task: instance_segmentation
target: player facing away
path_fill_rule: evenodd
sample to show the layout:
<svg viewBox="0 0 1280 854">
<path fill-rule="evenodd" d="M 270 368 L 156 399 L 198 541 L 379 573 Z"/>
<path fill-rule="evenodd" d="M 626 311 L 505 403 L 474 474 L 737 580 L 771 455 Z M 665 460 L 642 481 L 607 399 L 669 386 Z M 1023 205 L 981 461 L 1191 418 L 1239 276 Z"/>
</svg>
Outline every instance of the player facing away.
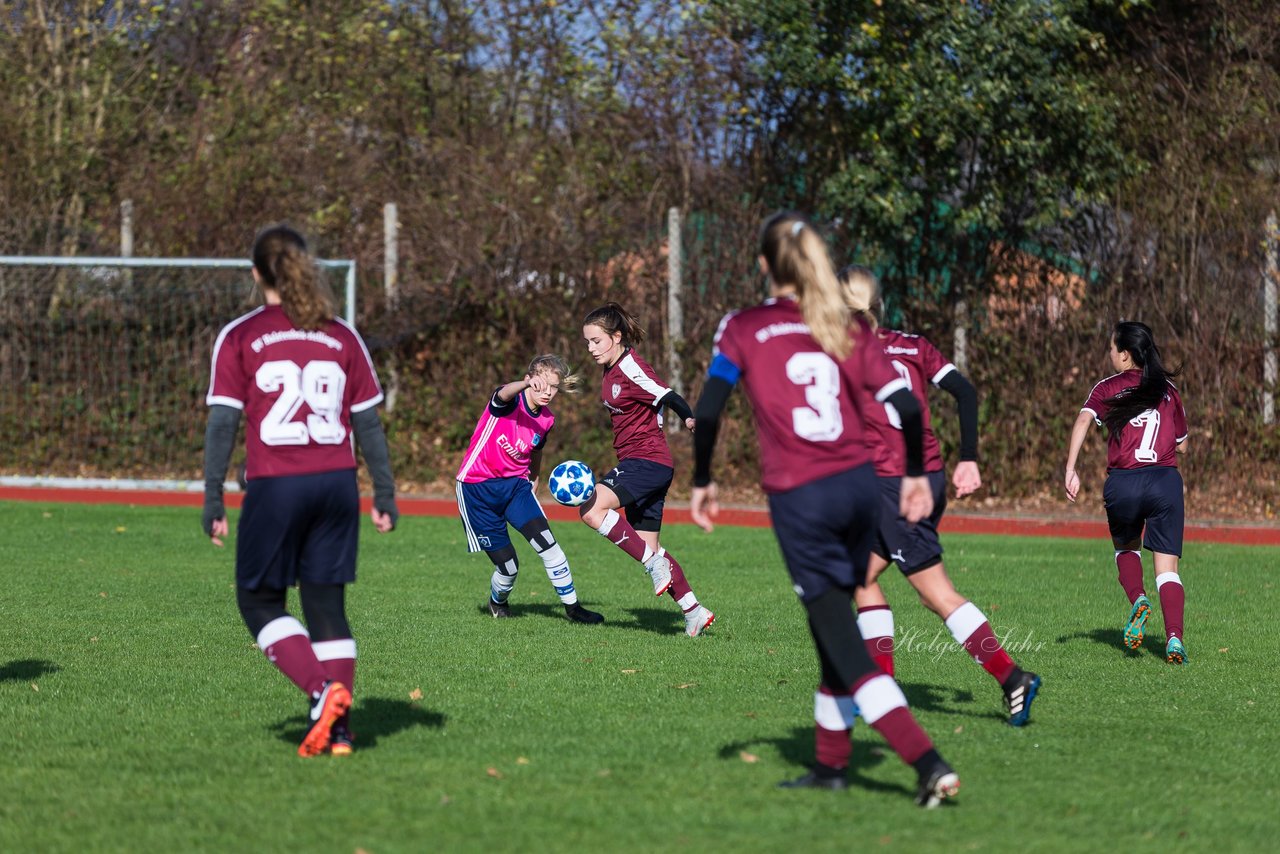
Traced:
<svg viewBox="0 0 1280 854">
<path fill-rule="evenodd" d="M 355 580 L 360 510 L 352 435 L 360 447 L 374 484 L 372 520 L 378 532 L 392 531 L 398 518 L 387 441 L 375 406 L 384 399 L 369 353 L 355 328 L 335 316 L 335 301 L 297 230 L 278 224 L 259 233 L 253 248 L 253 275 L 266 304 L 224 326 L 215 340 L 207 403 L 210 408 L 204 455 L 205 496 L 202 525 L 217 547 L 228 532 L 222 489 L 242 411 L 246 419 L 246 491 L 238 524 L 236 546 L 236 597 L 245 624 L 269 661 L 302 690 L 310 702 L 308 730 L 297 752 L 302 756 L 350 754 L 353 743 L 348 714 L 355 671 L 356 646 L 345 612 L 345 588 Z M 297 584 L 306 627 L 288 612 L 286 591 Z"/>
<path fill-rule="evenodd" d="M 697 637 L 715 620 L 715 615 L 698 601 L 679 562 L 659 544 L 665 499 L 674 476 L 673 461 L 664 430 L 661 411 L 664 406 L 674 411 L 688 429 L 693 429 L 692 408 L 678 393 L 666 385 L 650 365 L 631 348 L 646 334 L 634 316 L 613 301 L 588 313 L 583 322 L 583 335 L 592 358 L 603 367 L 601 401 L 610 414 L 618 465 L 599 481 L 593 495 L 579 510 L 582 521 L 643 565 L 652 580 L 655 597 L 668 592 L 684 613 L 686 635 Z"/>
<path fill-rule="evenodd" d="M 541 468 L 542 453 L 556 418 L 549 406 L 561 390 L 575 391 L 580 381 L 557 355 L 545 354 L 532 360 L 523 379 L 504 384 L 494 392 L 477 424 L 456 477 L 457 501 L 470 552 L 484 551 L 494 565 L 487 608 L 494 618 L 512 617 L 508 602 L 518 574 L 518 557 L 507 531 L 508 523 L 525 537 L 543 562 L 547 574 L 571 621 L 589 624 L 603 623 L 603 617 L 579 604 L 568 559 L 552 533 L 545 514 L 535 496 L 535 487 Z"/>
<path fill-rule="evenodd" d="M 1091 391 L 1071 431 L 1063 484 L 1068 498 L 1075 502 L 1081 485 L 1075 465 L 1092 421 L 1108 429 L 1107 475 L 1102 495 L 1114 548 L 1119 581 L 1132 606 L 1123 634 L 1125 645 L 1134 650 L 1141 646 L 1151 605 L 1145 591 L 1140 545 L 1153 552 L 1155 580 L 1166 631 L 1166 661 L 1175 664 L 1185 664 L 1187 655 L 1183 639 L 1185 594 L 1178 570 L 1182 547 L 1184 520 L 1183 481 L 1177 467 L 1177 455 L 1186 452 L 1187 422 L 1180 394 L 1170 380 L 1178 372 L 1164 369 L 1151 329 L 1141 322 L 1125 321 L 1116 324 L 1110 341 L 1110 361 L 1117 373 L 1098 382 Z"/>
<path fill-rule="evenodd" d="M 922 415 L 924 467 L 933 499 L 933 513 L 913 525 L 897 512 L 899 483 L 906 472 L 898 413 L 889 405 L 868 408 L 866 418 L 875 449 L 874 463 L 881 494 L 878 534 L 872 548 L 865 581 L 855 592 L 859 627 L 870 654 L 887 674 L 894 674 L 893 642 L 894 628 L 893 613 L 877 579 L 893 560 L 926 606 L 941 618 L 955 640 L 1002 687 L 1010 725 L 1025 725 L 1041 683 L 1039 675 L 1021 670 L 1002 647 L 983 611 L 958 593 L 944 568 L 938 526 L 946 506 L 947 484 L 940 447 L 932 429 L 926 386 L 932 383 L 956 398 L 960 424 L 960 459 L 952 478 L 958 498 L 973 493 L 982 485 L 978 464 L 977 389 L 925 338 L 879 327 L 881 306 L 879 282 L 869 268 L 853 266 L 840 271 L 839 280 L 851 312 L 864 318 L 874 331 L 873 339 L 918 402 Z"/>
<path fill-rule="evenodd" d="M 917 804 L 929 807 L 957 793 L 960 781 L 913 716 L 897 683 L 872 660 L 860 635 L 851 604 L 874 539 L 881 494 L 872 463 L 872 448 L 864 422 L 866 409 L 889 401 L 901 415 L 907 471 L 900 484 L 900 505 L 893 510 L 913 522 L 927 517 L 932 509 L 932 495 L 923 469 L 921 409 L 903 379 L 890 367 L 865 320 L 849 317 L 822 237 L 798 214 L 782 211 L 764 222 L 759 263 L 770 280 L 770 297 L 763 304 L 726 315 L 718 328 L 708 377 L 696 408 L 694 484 L 691 509 L 694 521 L 709 532 L 719 508 L 711 464 L 720 415 L 734 385 L 741 383 L 752 406 L 760 451 L 762 486 L 767 495 L 774 530 L 795 590 L 805 610 L 822 671 L 814 705 L 816 762 L 810 772 L 781 786 L 845 789 L 854 719 L 858 712 L 918 774 Z"/>
</svg>

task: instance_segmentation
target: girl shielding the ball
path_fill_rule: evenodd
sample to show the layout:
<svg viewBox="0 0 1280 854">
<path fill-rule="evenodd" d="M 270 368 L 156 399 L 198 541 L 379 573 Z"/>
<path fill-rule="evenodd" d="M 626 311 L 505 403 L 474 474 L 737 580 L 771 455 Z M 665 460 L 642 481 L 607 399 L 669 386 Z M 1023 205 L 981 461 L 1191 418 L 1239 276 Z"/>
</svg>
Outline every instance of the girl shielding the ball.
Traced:
<svg viewBox="0 0 1280 854">
<path fill-rule="evenodd" d="M 335 302 L 298 232 L 282 224 L 262 230 L 253 246 L 253 275 L 266 304 L 226 325 L 218 335 L 213 351 L 204 465 L 205 484 L 204 531 L 218 547 L 229 531 L 221 492 L 242 411 L 246 417 L 246 492 L 238 525 L 236 548 L 236 593 L 241 616 L 267 658 L 311 698 L 309 729 L 298 751 L 301 756 L 350 754 L 353 744 L 348 719 L 357 650 L 344 608 L 345 587 L 355 580 L 360 510 L 352 434 L 361 449 L 374 484 L 372 520 L 380 534 L 394 529 L 398 514 L 387 443 L 376 407 L 384 398 L 369 353 L 357 331 L 335 315 Z M 297 584 L 307 627 L 286 611 L 287 589 Z"/>
<path fill-rule="evenodd" d="M 955 640 L 1001 685 L 1011 725 L 1025 725 L 1041 683 L 1039 675 L 1021 670 L 1008 655 L 982 610 L 957 592 L 943 565 L 938 526 L 946 506 L 946 475 L 939 445 L 932 428 L 926 387 L 931 384 L 949 392 L 957 401 L 960 425 L 960 460 L 952 477 L 958 498 L 972 493 L 982 485 L 978 465 L 978 397 L 974 386 L 926 338 L 880 327 L 880 288 L 876 276 L 865 267 L 848 267 L 838 275 L 843 293 L 853 315 L 864 318 L 874 331 L 867 344 L 879 347 L 899 375 L 905 379 L 922 412 L 925 470 L 933 498 L 933 513 L 913 525 L 897 512 L 899 485 L 906 469 L 896 412 L 889 405 L 866 408 L 867 424 L 875 445 L 874 464 L 881 495 L 880 516 L 865 580 L 855 591 L 859 628 L 869 652 L 884 671 L 893 676 L 893 616 L 878 579 L 891 561 L 896 562 L 924 605 L 940 617 Z"/>
<path fill-rule="evenodd" d="M 924 474 L 921 409 L 905 383 L 889 363 L 865 320 L 850 317 L 822 238 L 801 215 L 782 211 L 763 223 L 759 262 L 770 283 L 770 297 L 762 304 L 729 314 L 719 324 L 706 383 L 696 409 L 694 484 L 691 509 L 694 521 L 709 532 L 718 509 L 711 465 L 720 416 L 734 385 L 741 382 L 752 405 L 760 449 L 761 473 L 775 532 L 794 587 L 806 612 L 821 667 L 821 683 L 815 695 L 816 765 L 802 777 L 781 784 L 785 787 L 846 788 L 852 725 L 858 712 L 918 774 L 917 803 L 928 808 L 957 793 L 960 781 L 916 721 L 898 684 L 869 657 L 852 610 L 854 591 L 862 577 L 874 538 L 881 495 L 872 463 L 873 446 L 865 428 L 865 410 L 889 402 L 899 411 L 905 464 L 897 510 L 911 524 L 930 516 L 933 495 Z"/>
<path fill-rule="evenodd" d="M 1132 606 L 1123 633 L 1124 644 L 1133 650 L 1141 647 L 1151 606 L 1145 592 L 1140 547 L 1153 551 L 1155 580 L 1166 629 L 1166 661 L 1175 664 L 1185 663 L 1187 655 L 1182 637 L 1185 594 L 1178 571 L 1184 528 L 1183 481 L 1177 467 L 1177 455 L 1186 452 L 1187 422 L 1179 391 L 1170 380 L 1178 373 L 1164 368 L 1151 328 L 1140 321 L 1117 322 L 1110 340 L 1110 362 L 1116 373 L 1096 383 L 1072 427 L 1065 469 L 1064 488 L 1070 501 L 1076 501 L 1081 483 L 1075 468 L 1085 438 L 1093 422 L 1108 429 L 1107 475 L 1102 495 L 1114 548 L 1119 581 Z"/>
<path fill-rule="evenodd" d="M 583 321 L 583 334 L 589 353 L 602 368 L 601 403 L 610 412 L 618 465 L 598 482 L 594 494 L 579 510 L 582 521 L 643 565 L 651 578 L 656 597 L 668 592 L 684 613 L 686 635 L 697 637 L 715 620 L 715 615 L 698 601 L 678 561 L 658 543 L 665 501 L 674 474 L 673 461 L 663 426 L 661 410 L 669 407 L 689 430 L 694 427 L 691 406 L 659 377 L 655 370 L 631 348 L 644 338 L 644 331 L 634 316 L 612 301 L 590 312 Z"/>
<path fill-rule="evenodd" d="M 580 382 L 559 356 L 548 354 L 533 358 L 523 378 L 496 388 L 478 421 L 456 477 L 456 494 L 469 552 L 484 551 L 494 565 L 487 607 L 493 618 L 512 617 L 508 601 L 518 574 L 518 557 L 507 531 L 508 525 L 520 532 L 540 558 L 570 621 L 587 624 L 602 623 L 604 617 L 580 605 L 567 557 L 550 529 L 546 515 L 534 495 L 547 438 L 556 420 L 550 405 L 560 391 L 576 391 Z"/>
</svg>

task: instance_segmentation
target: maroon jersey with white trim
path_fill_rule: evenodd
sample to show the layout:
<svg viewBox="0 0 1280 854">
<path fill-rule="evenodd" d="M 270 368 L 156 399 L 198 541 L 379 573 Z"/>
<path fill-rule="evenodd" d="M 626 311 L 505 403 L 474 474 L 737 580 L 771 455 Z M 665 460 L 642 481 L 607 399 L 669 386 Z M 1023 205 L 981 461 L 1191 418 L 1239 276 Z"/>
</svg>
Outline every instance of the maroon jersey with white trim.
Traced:
<svg viewBox="0 0 1280 854">
<path fill-rule="evenodd" d="M 1165 395 L 1155 408 L 1146 411 L 1128 421 L 1119 432 L 1109 436 L 1107 465 L 1108 469 L 1131 469 L 1153 466 L 1177 467 L 1176 449 L 1187 437 L 1188 431 L 1184 407 L 1177 389 L 1172 383 L 1168 383 Z M 1106 378 L 1095 385 L 1082 409 L 1091 413 L 1098 424 L 1102 426 L 1104 417 L 1110 409 L 1106 401 L 1122 391 L 1135 388 L 1141 383 L 1141 370 L 1131 369 Z"/>
<path fill-rule="evenodd" d="M 644 459 L 673 468 L 673 460 L 663 428 L 663 419 L 657 403 L 670 389 L 649 364 L 628 347 L 616 363 L 603 372 L 601 394 L 602 405 L 610 412 L 614 437 L 614 447 L 618 460 Z"/>
<path fill-rule="evenodd" d="M 852 334 L 856 343 L 850 356 L 838 363 L 815 342 L 795 300 L 771 298 L 761 305 L 726 315 L 717 333 L 713 358 L 727 359 L 739 372 L 738 376 L 753 409 L 759 442 L 762 486 L 767 493 L 783 492 L 869 462 L 872 458 L 872 438 L 866 431 L 865 412 L 882 407 L 883 400 L 906 384 L 891 367 L 874 340 L 872 329 L 861 320 Z"/>
<path fill-rule="evenodd" d="M 925 338 L 895 330 L 880 329 L 876 333 L 883 352 L 899 376 L 906 381 L 910 390 L 920 404 L 923 430 L 923 462 L 925 472 L 942 471 L 943 463 L 938 441 L 932 429 L 927 390 L 927 384 L 936 385 L 956 368 Z M 876 444 L 874 459 L 877 476 L 900 477 L 906 473 L 905 447 L 901 435 L 901 422 L 898 414 L 891 404 L 886 403 L 880 407 L 871 407 L 867 414 L 867 422 Z"/>
<path fill-rule="evenodd" d="M 248 479 L 315 473 L 356 468 L 349 416 L 382 402 L 383 395 L 368 351 L 355 329 L 337 317 L 321 330 L 308 331 L 295 328 L 281 307 L 268 305 L 242 316 L 221 329 L 214 345 L 207 405 L 221 404 L 245 411 L 246 421 L 246 475 Z"/>
</svg>

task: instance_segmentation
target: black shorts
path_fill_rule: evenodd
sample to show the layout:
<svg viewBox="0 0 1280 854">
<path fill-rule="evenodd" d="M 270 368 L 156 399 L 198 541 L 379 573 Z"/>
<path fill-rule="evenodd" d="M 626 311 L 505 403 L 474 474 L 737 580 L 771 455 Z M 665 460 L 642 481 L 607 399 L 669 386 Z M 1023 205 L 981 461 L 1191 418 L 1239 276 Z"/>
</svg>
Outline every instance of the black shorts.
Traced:
<svg viewBox="0 0 1280 854">
<path fill-rule="evenodd" d="M 355 469 L 313 474 L 249 480 L 237 528 L 236 557 L 236 585 L 249 590 L 288 588 L 300 582 L 316 584 L 346 584 L 355 581 L 360 514 L 358 489 Z"/>
<path fill-rule="evenodd" d="M 945 471 L 926 473 L 934 501 L 933 514 L 914 525 L 909 524 L 898 512 L 902 477 L 879 477 L 881 505 L 878 526 L 877 543 L 873 550 L 881 558 L 895 563 L 906 576 L 931 567 L 940 562 L 943 553 L 938 534 L 938 526 L 946 507 L 947 485 Z"/>
<path fill-rule="evenodd" d="M 880 500 L 877 480 L 871 463 L 768 496 L 773 527 L 796 594 L 805 602 L 811 602 L 832 588 L 852 589 L 862 582 L 875 536 Z"/>
<path fill-rule="evenodd" d="M 1111 536 L 1117 548 L 1132 542 L 1142 535 L 1144 547 L 1151 551 L 1181 557 L 1184 528 L 1183 480 L 1177 467 L 1151 466 L 1135 469 L 1108 469 L 1103 496 Z"/>
<path fill-rule="evenodd" d="M 673 479 L 674 469 L 650 460 L 630 459 L 623 460 L 600 481 L 615 493 L 624 509 L 627 521 L 636 531 L 658 532 L 661 528 L 665 499 Z"/>
</svg>

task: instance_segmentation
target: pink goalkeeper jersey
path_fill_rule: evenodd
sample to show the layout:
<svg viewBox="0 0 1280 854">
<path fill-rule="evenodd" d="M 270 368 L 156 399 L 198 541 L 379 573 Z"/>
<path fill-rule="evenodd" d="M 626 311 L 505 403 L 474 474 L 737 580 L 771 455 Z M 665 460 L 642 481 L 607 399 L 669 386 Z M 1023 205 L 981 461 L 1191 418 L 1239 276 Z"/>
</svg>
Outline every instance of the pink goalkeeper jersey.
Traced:
<svg viewBox="0 0 1280 854">
<path fill-rule="evenodd" d="M 368 351 L 355 329 L 341 319 L 335 318 L 322 330 L 306 331 L 295 328 L 281 307 L 267 305 L 240 317 L 222 328 L 214 344 L 207 404 L 231 406 L 246 413 L 246 479 L 306 474 L 356 468 L 349 416 L 379 403 L 384 398 Z"/>
<path fill-rule="evenodd" d="M 1108 469 L 1132 469 L 1150 466 L 1177 467 L 1176 447 L 1187 438 L 1188 431 L 1184 407 L 1177 389 L 1169 382 L 1166 393 L 1158 405 L 1129 420 L 1118 433 L 1109 436 L 1107 465 Z M 1121 392 L 1137 387 L 1141 380 L 1141 371 L 1132 369 L 1109 377 L 1096 384 L 1082 409 L 1091 413 L 1099 426 L 1110 408 L 1105 401 Z"/>
<path fill-rule="evenodd" d="M 936 385 L 956 368 L 926 338 L 893 330 L 878 330 L 876 334 L 883 352 L 899 376 L 905 381 L 920 405 L 922 415 L 924 471 L 929 472 L 942 471 L 943 463 L 938 442 L 932 428 L 927 393 L 927 384 Z M 867 419 L 869 428 L 876 440 L 874 459 L 877 475 L 884 477 L 902 477 L 906 471 L 905 447 L 901 435 L 901 421 L 896 410 L 888 403 L 882 406 L 870 408 Z"/>
<path fill-rule="evenodd" d="M 662 416 L 657 405 L 658 401 L 670 391 L 651 366 L 629 348 L 615 364 L 604 371 L 602 379 L 601 402 L 610 413 L 614 435 L 614 447 L 618 460 L 644 459 L 673 468 L 673 460 L 663 428 Z"/>
<path fill-rule="evenodd" d="M 717 333 L 712 359 L 725 358 L 736 368 L 754 412 L 760 455 L 762 486 L 767 493 L 782 492 L 872 461 L 871 438 L 863 422 L 868 409 L 882 409 L 883 400 L 906 385 L 886 360 L 868 324 L 859 319 L 852 355 L 838 363 L 815 343 L 794 299 L 771 299 L 760 305 L 725 316 Z"/>
<path fill-rule="evenodd" d="M 456 477 L 459 482 L 472 483 L 498 478 L 527 477 L 530 470 L 531 454 L 545 445 L 547 435 L 554 425 L 555 417 L 549 407 L 541 407 L 536 414 L 529 409 L 523 390 L 505 405 L 499 401 L 495 390 L 473 433 L 470 444 Z"/>
</svg>

